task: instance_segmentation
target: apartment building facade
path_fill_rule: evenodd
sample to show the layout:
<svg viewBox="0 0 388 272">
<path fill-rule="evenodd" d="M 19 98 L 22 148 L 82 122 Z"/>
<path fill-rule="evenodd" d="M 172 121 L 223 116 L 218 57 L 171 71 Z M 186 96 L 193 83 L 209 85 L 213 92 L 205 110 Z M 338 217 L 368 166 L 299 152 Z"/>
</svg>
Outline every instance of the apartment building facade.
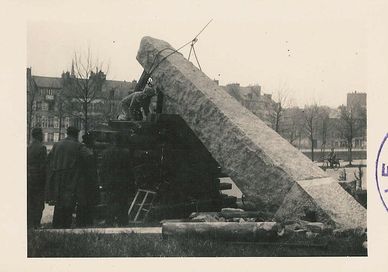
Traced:
<svg viewBox="0 0 388 272">
<path fill-rule="evenodd" d="M 42 127 L 44 137 L 43 141 L 45 145 L 50 146 L 54 143 L 65 137 L 66 129 L 69 126 L 74 126 L 83 131 L 83 122 L 75 113 L 67 112 L 61 109 L 61 99 L 64 99 L 63 91 L 64 89 L 64 79 L 65 73 L 60 77 L 52 77 L 33 75 L 31 68 L 27 68 L 27 120 L 28 140 L 30 140 L 30 132 L 33 127 Z M 88 110 L 91 120 L 98 120 L 98 123 L 104 122 L 116 115 L 119 110 L 119 104 L 121 99 L 133 91 L 137 81 L 128 82 L 124 81 L 105 80 L 98 91 L 98 94 L 88 106 Z M 99 124 L 91 122 L 91 128 Z"/>
</svg>

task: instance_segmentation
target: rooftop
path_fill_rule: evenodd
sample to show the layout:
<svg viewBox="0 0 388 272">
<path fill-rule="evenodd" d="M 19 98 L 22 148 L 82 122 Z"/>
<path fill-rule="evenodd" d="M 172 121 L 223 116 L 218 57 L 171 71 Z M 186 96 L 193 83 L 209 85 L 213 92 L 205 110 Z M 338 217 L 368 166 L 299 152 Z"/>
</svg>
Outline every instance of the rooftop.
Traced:
<svg viewBox="0 0 388 272">
<path fill-rule="evenodd" d="M 134 89 L 136 85 L 136 81 L 131 82 L 123 81 L 110 80 L 106 80 L 103 85 L 102 87 L 102 91 L 104 92 L 108 92 L 112 90 L 115 90 L 115 94 L 119 97 L 123 97 L 125 96 Z M 32 77 L 39 88 L 43 88 L 60 89 L 63 87 L 63 83 L 62 78 L 57 77 L 53 77 L 41 76 L 33 75 Z"/>
</svg>

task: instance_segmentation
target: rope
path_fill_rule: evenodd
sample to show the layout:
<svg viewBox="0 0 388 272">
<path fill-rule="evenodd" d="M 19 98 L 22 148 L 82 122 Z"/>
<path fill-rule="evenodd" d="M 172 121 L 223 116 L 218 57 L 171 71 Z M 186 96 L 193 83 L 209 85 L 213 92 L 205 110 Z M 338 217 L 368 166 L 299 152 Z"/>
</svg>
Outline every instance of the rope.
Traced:
<svg viewBox="0 0 388 272">
<path fill-rule="evenodd" d="M 182 46 L 175 50 L 171 48 L 165 48 L 159 51 L 158 52 L 154 59 L 153 64 L 152 63 L 151 68 L 149 74 L 151 76 L 158 66 L 166 59 L 173 54 L 177 53 L 178 52 L 185 47 L 191 43 L 191 41 L 189 41 Z M 162 52 L 166 50 L 172 50 L 172 52 L 163 58 L 153 67 L 154 64 L 157 58 L 160 54 Z"/>
<path fill-rule="evenodd" d="M 194 38 L 177 49 L 167 48 L 165 48 L 159 51 L 158 52 L 155 56 L 153 62 L 152 62 L 149 74 L 150 78 L 153 73 L 158 67 L 162 62 L 170 56 L 178 52 L 185 47 L 190 44 L 192 44 L 196 42 L 198 37 L 206 28 L 213 20 L 212 18 L 201 30 Z M 172 50 L 172 52 L 163 58 L 154 66 L 155 62 L 160 53 L 166 50 Z M 194 49 L 194 54 L 200 69 L 201 71 L 201 67 L 199 63 L 199 62 Z"/>
</svg>

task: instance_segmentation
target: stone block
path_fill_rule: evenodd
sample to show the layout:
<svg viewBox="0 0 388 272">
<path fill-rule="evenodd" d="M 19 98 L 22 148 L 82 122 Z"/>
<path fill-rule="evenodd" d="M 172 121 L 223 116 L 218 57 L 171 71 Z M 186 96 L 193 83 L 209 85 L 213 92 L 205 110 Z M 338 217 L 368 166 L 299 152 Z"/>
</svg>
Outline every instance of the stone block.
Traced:
<svg viewBox="0 0 388 272">
<path fill-rule="evenodd" d="M 303 217 L 305 210 L 315 210 L 317 214 L 317 221 L 330 225 L 334 225 L 340 228 L 346 229 L 361 228 L 365 228 L 367 220 L 366 215 L 366 209 L 363 207 L 332 178 L 322 178 L 318 179 L 296 181 L 293 187 L 285 198 L 283 203 L 274 216 L 279 220 L 284 219 L 292 219 L 296 220 Z"/>
<path fill-rule="evenodd" d="M 298 185 L 298 181 L 311 181 L 326 178 L 328 175 L 246 108 L 186 59 L 178 52 L 174 53 L 174 49 L 166 42 L 150 37 L 143 37 L 136 57 L 146 71 L 152 73 L 153 84 L 163 92 L 165 99 L 164 112 L 180 115 L 224 170 L 233 180 L 246 197 L 247 202 L 258 210 L 275 213 L 283 203 L 290 191 L 300 190 L 313 207 L 317 206 L 324 213 L 334 216 L 334 220 L 344 221 L 337 212 L 329 210 L 336 205 L 322 203 L 326 200 L 316 195 L 313 189 L 303 183 Z M 353 216 L 347 206 L 355 206 L 355 201 L 350 195 L 344 208 L 343 219 Z M 339 184 L 335 192 L 328 187 L 322 188 L 329 191 L 334 198 L 338 192 L 342 198 L 347 192 L 338 190 Z M 365 210 L 358 207 L 355 209 L 362 214 L 366 214 Z M 315 201 L 314 197 L 318 197 L 319 201 Z M 351 220 L 352 224 L 359 221 Z M 305 188 L 309 191 L 304 193 Z M 321 205 L 326 209 L 321 209 Z"/>
</svg>

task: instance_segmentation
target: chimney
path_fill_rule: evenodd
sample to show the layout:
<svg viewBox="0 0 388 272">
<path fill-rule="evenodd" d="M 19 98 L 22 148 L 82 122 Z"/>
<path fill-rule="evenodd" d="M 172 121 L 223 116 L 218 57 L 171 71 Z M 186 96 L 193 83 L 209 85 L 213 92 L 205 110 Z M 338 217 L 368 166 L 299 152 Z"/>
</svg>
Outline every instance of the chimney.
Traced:
<svg viewBox="0 0 388 272">
<path fill-rule="evenodd" d="M 31 67 L 28 67 L 26 71 L 27 80 L 31 78 L 32 74 L 31 76 Z"/>
</svg>

